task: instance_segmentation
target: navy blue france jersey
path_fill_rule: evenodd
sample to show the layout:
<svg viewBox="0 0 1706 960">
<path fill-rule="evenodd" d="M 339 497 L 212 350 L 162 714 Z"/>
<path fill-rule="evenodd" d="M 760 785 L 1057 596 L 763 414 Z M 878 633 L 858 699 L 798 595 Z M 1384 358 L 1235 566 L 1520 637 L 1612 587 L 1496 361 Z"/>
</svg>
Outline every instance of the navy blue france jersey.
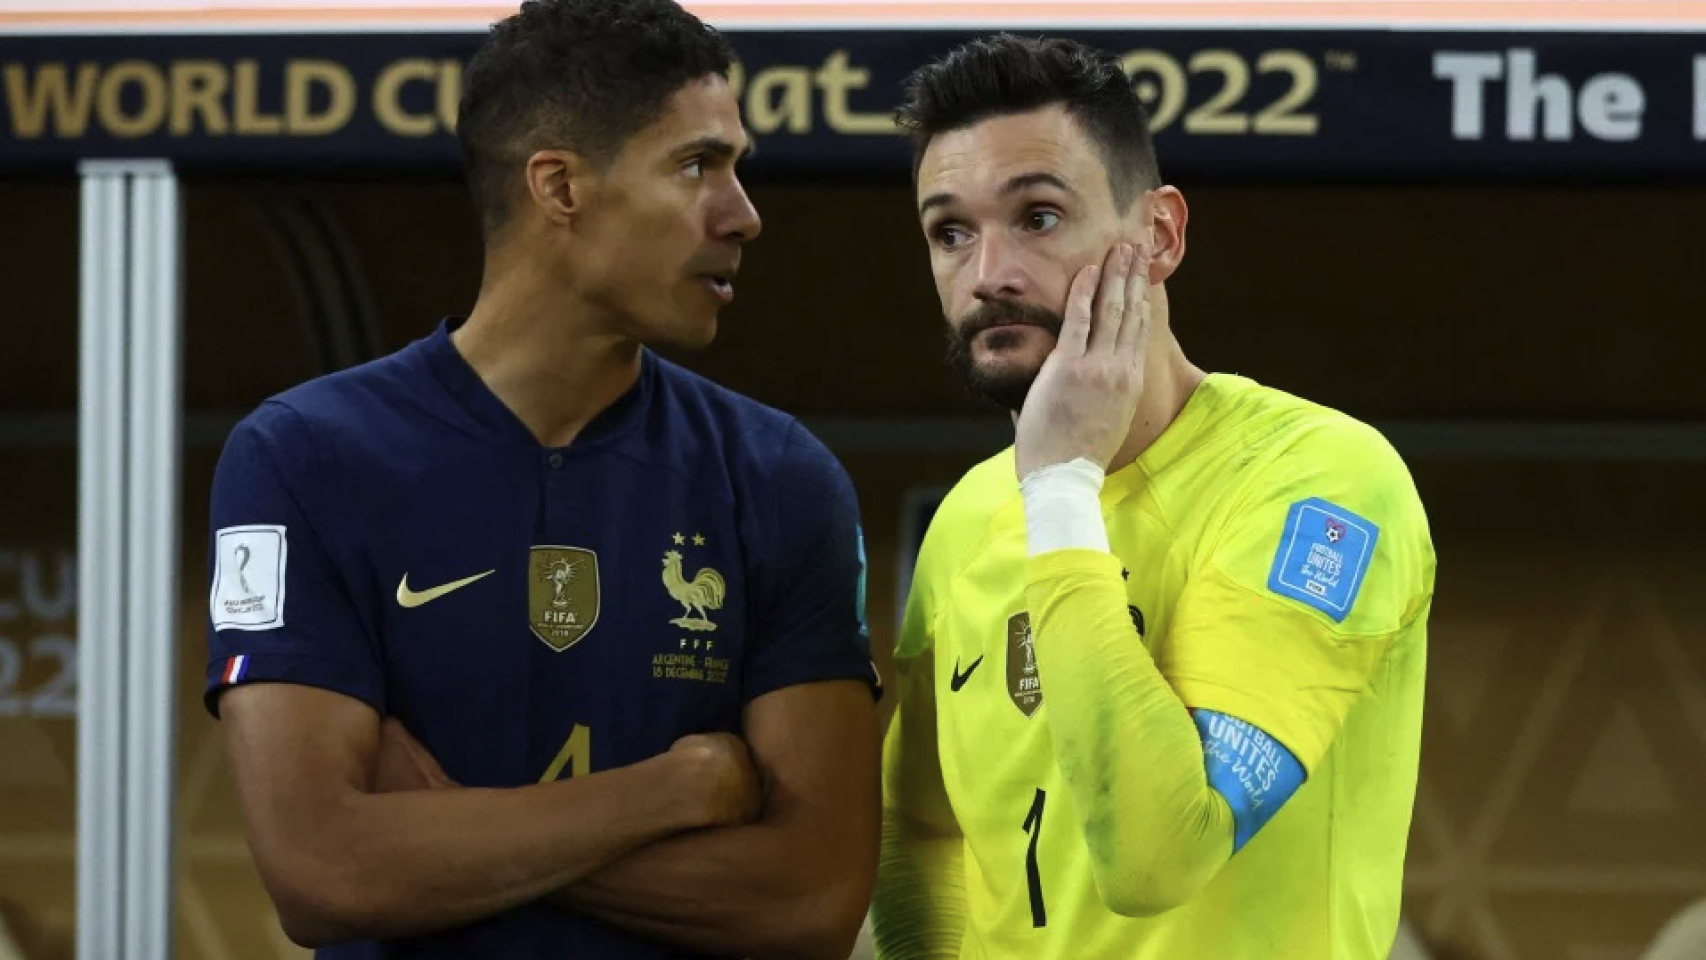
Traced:
<svg viewBox="0 0 1706 960">
<path fill-rule="evenodd" d="M 267 401 L 235 428 L 220 458 L 212 495 L 210 647 L 205 704 L 217 717 L 219 693 L 233 684 L 270 681 L 313 685 L 351 696 L 403 721 L 458 782 L 471 787 L 513 787 L 628 765 L 662 753 L 688 733 L 738 732 L 745 703 L 788 685 L 839 678 L 877 684 L 864 621 L 864 557 L 855 492 L 837 459 L 794 420 L 647 353 L 638 384 L 564 449 L 545 449 L 482 382 L 453 345 L 449 320 L 432 335 L 386 358 L 307 383 Z M 556 907 L 536 904 L 456 930 L 402 942 L 352 944 L 320 951 L 322 958 L 674 958 L 691 956 Z"/>
</svg>

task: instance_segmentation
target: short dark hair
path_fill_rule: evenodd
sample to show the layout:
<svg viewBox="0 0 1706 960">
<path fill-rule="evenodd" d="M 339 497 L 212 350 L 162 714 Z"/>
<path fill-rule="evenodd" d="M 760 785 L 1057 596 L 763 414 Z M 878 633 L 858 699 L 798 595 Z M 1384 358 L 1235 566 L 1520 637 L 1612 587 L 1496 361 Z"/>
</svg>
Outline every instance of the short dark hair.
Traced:
<svg viewBox="0 0 1706 960">
<path fill-rule="evenodd" d="M 629 138 L 658 119 L 668 99 L 691 81 L 715 74 L 727 77 L 734 54 L 726 38 L 672 0 L 526 0 L 517 13 L 495 24 L 465 69 L 457 135 L 477 213 L 488 232 L 504 223 L 518 188 L 515 174 L 533 152 L 550 147 L 570 149 L 602 168 L 614 159 Z"/>
<path fill-rule="evenodd" d="M 969 41 L 913 72 L 905 82 L 903 100 L 895 115 L 896 123 L 911 135 L 914 150 L 913 171 L 915 181 L 926 149 L 934 137 L 975 125 L 987 119 L 1034 111 L 1059 104 L 1080 124 L 1097 147 L 1108 174 L 1111 193 L 1123 213 L 1142 190 L 1160 186 L 1162 182 L 1145 111 L 1117 57 L 1089 45 L 1068 39 L 1026 38 L 1004 33 Z"/>
</svg>

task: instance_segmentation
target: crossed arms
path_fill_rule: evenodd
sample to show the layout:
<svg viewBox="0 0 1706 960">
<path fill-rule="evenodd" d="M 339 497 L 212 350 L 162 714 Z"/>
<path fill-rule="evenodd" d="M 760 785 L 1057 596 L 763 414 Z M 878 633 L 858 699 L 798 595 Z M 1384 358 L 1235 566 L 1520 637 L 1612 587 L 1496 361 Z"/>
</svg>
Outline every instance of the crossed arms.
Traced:
<svg viewBox="0 0 1706 960">
<path fill-rule="evenodd" d="M 464 788 L 450 781 L 421 746 L 384 721 L 386 677 L 373 641 L 372 611 L 384 599 L 359 596 L 362 577 L 345 575 L 333 538 L 366 522 L 331 479 L 349 476 L 347 465 L 323 446 L 307 418 L 282 403 L 269 403 L 231 433 L 216 473 L 212 514 L 215 536 L 265 527 L 289 539 L 289 565 L 276 563 L 291 600 L 290 617 L 231 627 L 214 596 L 208 699 L 223 724 L 251 850 L 288 935 L 302 945 L 423 935 L 545 899 L 644 935 L 713 954 L 845 960 L 870 899 L 878 837 L 878 734 L 870 686 L 860 677 L 870 664 L 859 611 L 862 558 L 852 486 L 829 452 L 797 426 L 790 427 L 767 478 L 777 486 L 767 515 L 753 510 L 762 560 L 749 585 L 760 613 L 748 639 L 741 735 L 686 736 L 660 755 L 629 766 L 509 789 Z"/>
<path fill-rule="evenodd" d="M 426 758 L 400 759 L 419 744 L 397 740 L 368 706 L 346 696 L 305 686 L 261 683 L 233 688 L 221 697 L 227 741 L 254 857 L 288 935 L 303 946 L 424 933 L 472 921 L 543 897 L 636 932 L 706 952 L 756 957 L 845 958 L 851 950 L 873 884 L 877 835 L 877 732 L 869 690 L 861 682 L 841 681 L 788 687 L 753 700 L 746 712 L 746 741 L 764 788 L 760 801 L 726 740 L 690 737 L 671 751 L 641 763 L 584 777 L 507 790 L 457 788 Z"/>
</svg>

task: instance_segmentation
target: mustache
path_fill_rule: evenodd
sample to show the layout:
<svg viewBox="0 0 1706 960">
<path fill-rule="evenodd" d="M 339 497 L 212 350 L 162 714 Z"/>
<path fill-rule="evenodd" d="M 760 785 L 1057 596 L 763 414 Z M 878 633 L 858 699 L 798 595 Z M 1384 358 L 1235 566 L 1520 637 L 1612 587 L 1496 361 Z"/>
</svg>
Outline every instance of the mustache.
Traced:
<svg viewBox="0 0 1706 960">
<path fill-rule="evenodd" d="M 973 359 L 973 340 L 982 333 L 996 327 L 1012 325 L 1027 325 L 1046 330 L 1058 338 L 1064 322 L 1061 315 L 1047 308 L 1013 299 L 985 300 L 956 320 L 946 318 L 947 364 L 974 395 L 990 400 L 1004 409 L 1016 412 L 1021 410 L 1036 374 L 1036 370 L 983 370 Z"/>
<path fill-rule="evenodd" d="M 966 345 L 981 333 L 993 328 L 1006 325 L 1028 325 L 1045 329 L 1058 338 L 1063 324 L 1062 316 L 1046 307 L 1015 300 L 1002 299 L 985 301 L 951 325 L 955 339 Z"/>
<path fill-rule="evenodd" d="M 739 250 L 734 251 L 719 251 L 702 253 L 689 261 L 687 273 L 691 275 L 717 275 L 732 279 L 739 273 L 742 258 Z"/>
</svg>

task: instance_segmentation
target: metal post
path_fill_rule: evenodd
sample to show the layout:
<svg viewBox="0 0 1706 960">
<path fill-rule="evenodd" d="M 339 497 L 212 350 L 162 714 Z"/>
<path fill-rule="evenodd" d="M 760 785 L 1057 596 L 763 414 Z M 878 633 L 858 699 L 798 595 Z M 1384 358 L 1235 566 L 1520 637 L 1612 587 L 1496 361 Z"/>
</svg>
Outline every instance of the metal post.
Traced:
<svg viewBox="0 0 1706 960">
<path fill-rule="evenodd" d="M 176 762 L 175 722 L 179 619 L 175 577 L 179 566 L 181 389 L 181 220 L 176 179 L 168 163 L 148 161 L 84 163 L 83 371 L 80 434 L 80 586 L 79 849 L 79 960 L 170 960 L 173 901 L 173 802 Z"/>
<path fill-rule="evenodd" d="M 130 802 L 126 812 L 125 928 L 130 960 L 172 960 L 174 817 L 179 616 L 178 578 L 180 525 L 181 387 L 181 224 L 177 181 L 170 167 L 161 163 L 146 172 L 135 171 L 132 182 L 131 342 L 128 549 L 131 579 L 126 663 L 127 767 Z"/>
<path fill-rule="evenodd" d="M 120 949 L 123 769 L 121 762 L 124 598 L 125 340 L 126 323 L 123 289 L 125 275 L 124 178 L 85 169 L 82 182 L 79 423 L 78 584 L 77 926 L 77 960 L 113 960 L 124 955 Z"/>
</svg>

